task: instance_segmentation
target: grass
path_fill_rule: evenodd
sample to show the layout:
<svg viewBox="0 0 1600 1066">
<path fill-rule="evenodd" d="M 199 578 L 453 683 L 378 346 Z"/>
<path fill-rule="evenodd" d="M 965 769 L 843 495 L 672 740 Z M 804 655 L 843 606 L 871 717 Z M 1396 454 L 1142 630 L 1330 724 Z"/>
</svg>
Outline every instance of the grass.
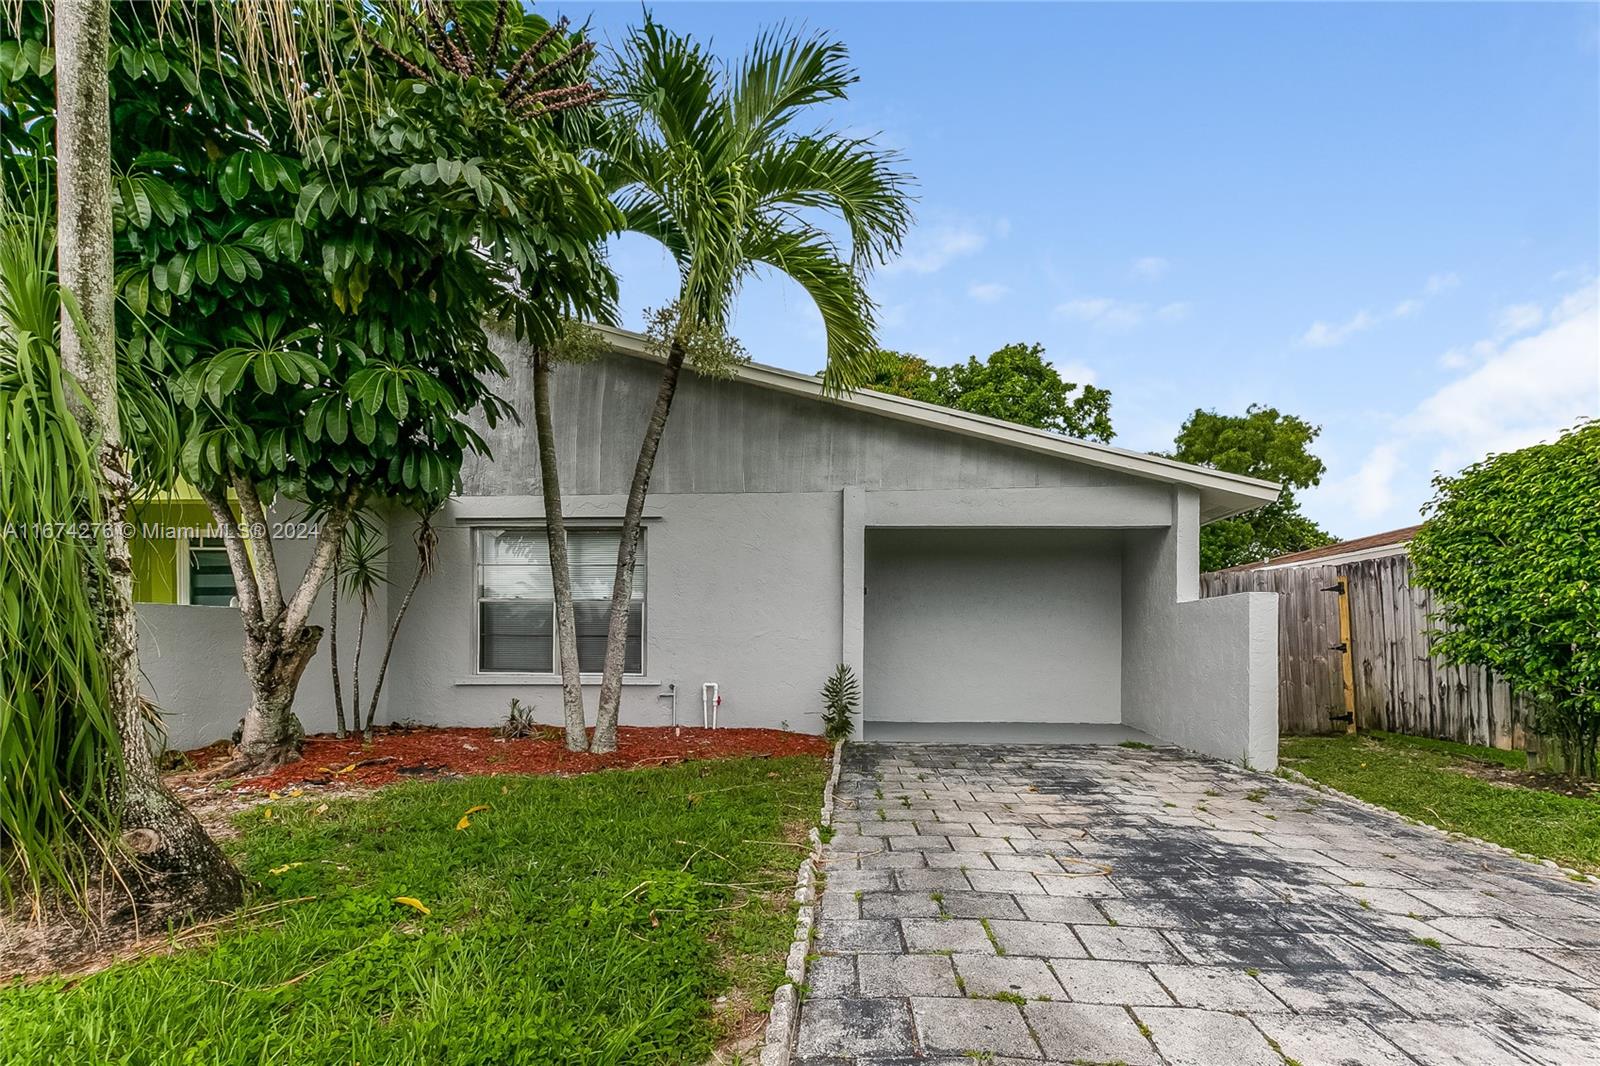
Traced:
<svg viewBox="0 0 1600 1066">
<path fill-rule="evenodd" d="M 261 883 L 251 905 L 283 904 L 239 921 L 211 946 L 116 965 L 88 978 L 0 986 L 0 1063 L 392 1064 L 702 1062 L 736 1019 L 737 1009 L 712 1016 L 716 995 L 762 1010 L 779 981 L 793 926 L 791 889 L 802 850 L 777 842 L 816 816 L 826 764 L 816 758 L 708 762 L 572 778 L 503 777 L 395 785 L 369 797 L 336 800 L 319 816 L 316 801 L 273 804 L 270 821 L 259 808 L 241 817 L 242 834 L 231 846 L 246 873 Z M 466 829 L 455 828 L 466 810 L 479 804 Z M 429 914 L 394 900 L 413 897 Z"/>
<path fill-rule="evenodd" d="M 1436 740 L 1375 732 L 1353 737 L 1283 737 L 1279 753 L 1285 764 L 1327 785 L 1428 824 L 1488 840 L 1519 851 L 1592 872 L 1600 872 L 1600 802 L 1531 788 L 1487 782 L 1460 771 L 1472 761 L 1494 763 L 1517 771 L 1526 768 L 1526 754 Z"/>
</svg>

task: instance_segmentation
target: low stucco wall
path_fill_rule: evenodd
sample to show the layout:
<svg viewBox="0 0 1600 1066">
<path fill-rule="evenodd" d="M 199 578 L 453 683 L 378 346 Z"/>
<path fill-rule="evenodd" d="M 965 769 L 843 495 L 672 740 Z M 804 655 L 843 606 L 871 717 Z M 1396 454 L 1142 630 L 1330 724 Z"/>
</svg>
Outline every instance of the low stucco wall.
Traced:
<svg viewBox="0 0 1600 1066">
<path fill-rule="evenodd" d="M 1125 724 L 1182 747 L 1264 770 L 1276 769 L 1278 754 L 1277 709 L 1277 600 L 1273 594 L 1252 593 L 1198 600 L 1197 535 L 1199 502 L 1192 492 L 1174 491 L 1174 524 L 1170 530 L 1130 533 L 1124 547 L 1124 618 L 1123 699 Z"/>
<path fill-rule="evenodd" d="M 894 530 L 867 530 L 865 632 L 864 737 L 871 740 L 879 723 L 1121 723 L 1121 553 L 1115 535 L 1063 530 Z"/>
<path fill-rule="evenodd" d="M 248 707 L 250 697 L 242 662 L 243 637 L 241 618 L 237 608 L 137 603 L 143 693 L 160 708 L 170 747 L 194 748 L 231 735 Z M 328 636 L 325 632 L 318 652 L 305 671 L 296 696 L 295 710 L 307 732 L 331 732 L 335 723 Z M 371 691 L 388 625 L 389 589 L 380 589 L 369 619 L 364 663 L 366 694 Z M 275 551 L 286 588 L 302 576 L 315 543 L 309 540 L 279 541 Z M 358 606 L 341 599 L 341 664 L 348 702 Z M 391 575 L 411 564 L 411 541 L 396 542 L 390 550 Z M 327 627 L 330 586 L 325 586 L 313 611 L 310 623 Z M 393 663 L 380 700 L 377 721 L 386 722 L 395 674 Z"/>
</svg>

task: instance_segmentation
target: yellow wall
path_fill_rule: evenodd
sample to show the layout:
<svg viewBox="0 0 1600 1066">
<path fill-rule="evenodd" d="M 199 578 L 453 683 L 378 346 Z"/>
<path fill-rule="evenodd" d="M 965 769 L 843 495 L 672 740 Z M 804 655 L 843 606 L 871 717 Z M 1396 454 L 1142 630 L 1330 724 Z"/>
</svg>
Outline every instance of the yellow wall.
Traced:
<svg viewBox="0 0 1600 1066">
<path fill-rule="evenodd" d="M 175 537 L 146 535 L 186 528 L 204 530 L 212 526 L 213 518 L 208 506 L 196 500 L 165 498 L 150 501 L 134 507 L 130 516 L 136 528 L 130 543 L 130 552 L 134 575 L 135 601 L 172 604 L 177 602 L 177 554 L 178 542 Z"/>
</svg>

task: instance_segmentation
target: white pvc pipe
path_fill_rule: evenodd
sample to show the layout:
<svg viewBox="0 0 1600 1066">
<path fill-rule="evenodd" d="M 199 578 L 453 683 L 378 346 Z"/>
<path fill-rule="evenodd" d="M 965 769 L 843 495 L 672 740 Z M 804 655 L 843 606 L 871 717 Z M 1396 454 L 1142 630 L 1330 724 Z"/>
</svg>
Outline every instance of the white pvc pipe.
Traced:
<svg viewBox="0 0 1600 1066">
<path fill-rule="evenodd" d="M 718 684 L 714 682 L 705 682 L 702 687 L 703 727 L 713 729 L 717 728 L 717 715 L 720 699 Z"/>
</svg>

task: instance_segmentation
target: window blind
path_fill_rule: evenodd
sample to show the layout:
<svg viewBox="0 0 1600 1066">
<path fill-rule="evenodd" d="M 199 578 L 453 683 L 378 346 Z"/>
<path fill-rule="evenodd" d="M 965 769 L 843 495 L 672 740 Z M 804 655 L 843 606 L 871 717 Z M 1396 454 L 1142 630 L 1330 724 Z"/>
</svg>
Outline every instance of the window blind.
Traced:
<svg viewBox="0 0 1600 1066">
<path fill-rule="evenodd" d="M 545 532 L 541 529 L 478 530 L 477 537 L 477 595 L 479 602 L 479 669 L 483 672 L 554 672 L 558 667 L 555 636 L 554 591 Z M 620 530 L 577 530 L 568 532 L 568 556 L 573 594 L 580 672 L 599 673 L 603 667 L 611 595 Z M 641 674 L 647 568 L 642 537 L 632 585 L 624 672 Z"/>
</svg>

